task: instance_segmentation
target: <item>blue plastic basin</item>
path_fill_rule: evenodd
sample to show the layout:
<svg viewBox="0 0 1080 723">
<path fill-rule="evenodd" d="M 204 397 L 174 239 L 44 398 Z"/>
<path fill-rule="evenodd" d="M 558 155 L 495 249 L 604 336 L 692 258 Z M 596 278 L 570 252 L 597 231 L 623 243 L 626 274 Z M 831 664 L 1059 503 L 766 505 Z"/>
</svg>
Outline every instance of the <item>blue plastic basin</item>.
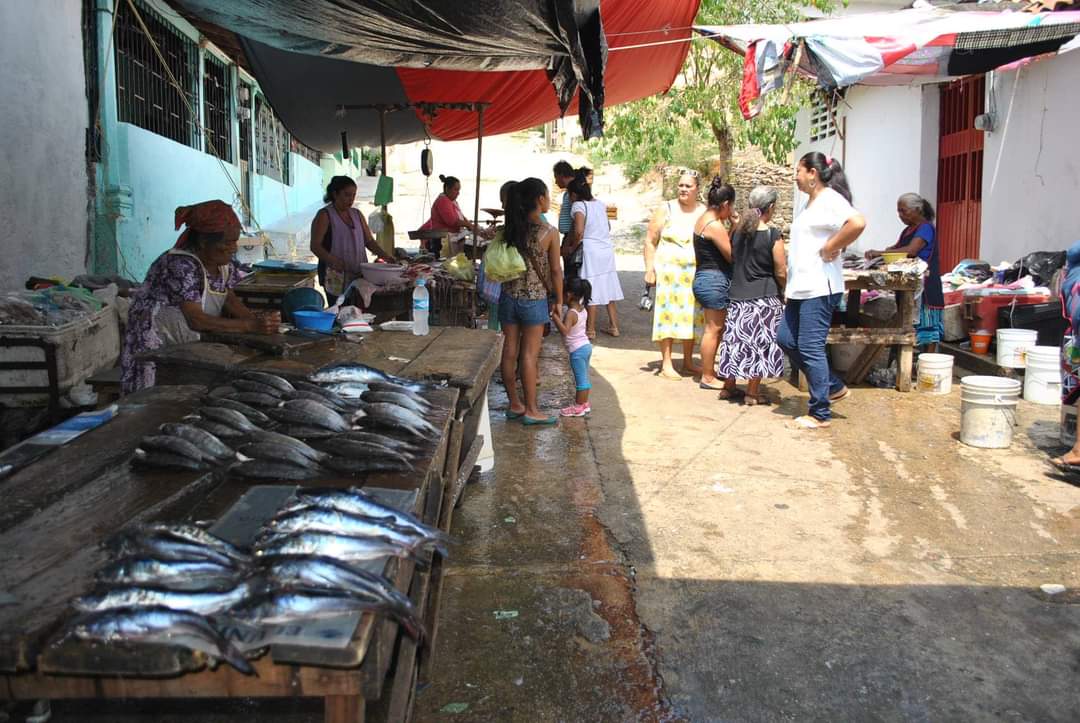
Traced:
<svg viewBox="0 0 1080 723">
<path fill-rule="evenodd" d="M 317 311 L 309 310 L 298 310 L 293 312 L 293 318 L 294 322 L 299 329 L 327 332 L 332 331 L 337 316 L 332 312 Z"/>
</svg>

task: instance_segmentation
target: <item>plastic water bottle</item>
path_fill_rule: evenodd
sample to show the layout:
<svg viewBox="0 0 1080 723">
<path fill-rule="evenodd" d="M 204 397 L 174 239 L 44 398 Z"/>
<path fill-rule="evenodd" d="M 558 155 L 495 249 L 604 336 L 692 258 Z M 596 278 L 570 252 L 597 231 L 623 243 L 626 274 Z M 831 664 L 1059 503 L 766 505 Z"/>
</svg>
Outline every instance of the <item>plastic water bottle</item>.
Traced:
<svg viewBox="0 0 1080 723">
<path fill-rule="evenodd" d="M 413 335 L 423 336 L 429 334 L 430 295 L 426 287 L 426 280 L 422 277 L 417 279 L 416 286 L 413 292 L 412 299 Z"/>
</svg>

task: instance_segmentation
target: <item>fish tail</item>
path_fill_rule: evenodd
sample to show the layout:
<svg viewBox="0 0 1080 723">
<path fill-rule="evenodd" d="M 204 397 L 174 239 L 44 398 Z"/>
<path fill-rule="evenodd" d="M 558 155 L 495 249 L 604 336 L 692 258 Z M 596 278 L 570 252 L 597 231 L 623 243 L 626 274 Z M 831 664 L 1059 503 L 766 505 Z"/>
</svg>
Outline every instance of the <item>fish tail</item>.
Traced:
<svg viewBox="0 0 1080 723">
<path fill-rule="evenodd" d="M 222 659 L 240 672 L 246 675 L 255 675 L 257 678 L 257 673 L 255 669 L 234 644 L 224 635 L 219 635 L 217 641 L 218 648 Z"/>
</svg>

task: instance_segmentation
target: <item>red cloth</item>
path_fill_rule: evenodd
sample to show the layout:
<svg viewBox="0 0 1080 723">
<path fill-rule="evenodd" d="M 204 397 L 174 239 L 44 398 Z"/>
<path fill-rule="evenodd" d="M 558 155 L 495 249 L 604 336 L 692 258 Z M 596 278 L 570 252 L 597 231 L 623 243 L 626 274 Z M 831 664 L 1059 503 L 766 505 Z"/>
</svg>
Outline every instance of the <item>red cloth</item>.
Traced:
<svg viewBox="0 0 1080 723">
<path fill-rule="evenodd" d="M 760 111 L 760 106 L 758 102 L 760 98 L 760 85 L 757 72 L 756 51 L 757 43 L 751 43 L 745 52 L 742 83 L 739 96 L 739 104 L 743 117 L 748 120 L 756 116 Z"/>
<path fill-rule="evenodd" d="M 462 228 L 462 222 L 464 218 L 460 209 L 456 203 L 443 194 L 440 194 L 433 204 L 430 218 L 421 226 L 419 230 L 440 230 L 457 231 Z"/>
<path fill-rule="evenodd" d="M 186 248 L 190 231 L 194 230 L 201 233 L 221 233 L 234 232 L 239 233 L 242 224 L 231 206 L 219 200 L 211 200 L 188 206 L 177 207 L 175 211 L 175 229 L 179 230 L 183 224 L 188 227 L 178 237 L 175 248 Z"/>
</svg>

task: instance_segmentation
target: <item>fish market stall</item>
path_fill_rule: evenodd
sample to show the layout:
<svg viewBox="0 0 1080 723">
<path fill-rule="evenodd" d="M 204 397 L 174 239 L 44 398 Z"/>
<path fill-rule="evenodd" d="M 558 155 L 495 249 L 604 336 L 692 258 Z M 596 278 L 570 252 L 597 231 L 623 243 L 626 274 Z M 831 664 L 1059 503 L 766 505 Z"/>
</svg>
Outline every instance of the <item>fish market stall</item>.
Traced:
<svg viewBox="0 0 1080 723">
<path fill-rule="evenodd" d="M 420 670 L 418 656 L 433 640 L 441 556 L 447 553 L 447 488 L 458 482 L 459 456 L 450 452 L 461 390 L 444 384 L 389 375 L 370 366 L 338 360 L 301 372 L 295 366 L 282 376 L 239 367 L 213 385 L 160 385 L 123 398 L 117 416 L 0 481 L 5 504 L 0 513 L 0 670 L 6 683 L 0 696 L 12 700 L 234 697 L 245 698 L 322 697 L 327 721 L 406 720 Z"/>
</svg>

